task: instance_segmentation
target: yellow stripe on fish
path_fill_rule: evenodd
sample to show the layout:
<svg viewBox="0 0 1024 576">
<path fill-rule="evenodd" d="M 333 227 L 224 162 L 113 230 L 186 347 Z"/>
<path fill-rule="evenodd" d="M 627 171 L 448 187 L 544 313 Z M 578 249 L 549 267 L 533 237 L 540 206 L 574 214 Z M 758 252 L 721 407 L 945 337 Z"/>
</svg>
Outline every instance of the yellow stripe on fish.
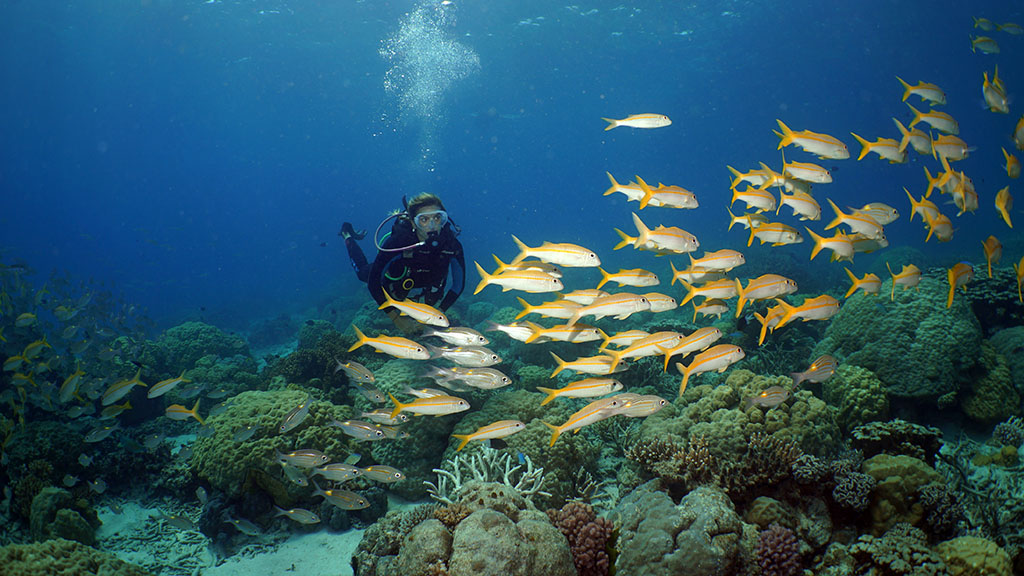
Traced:
<svg viewBox="0 0 1024 576">
<path fill-rule="evenodd" d="M 461 451 L 471 440 L 483 440 L 501 438 L 507 437 L 520 431 L 525 428 L 525 424 L 518 420 L 503 420 L 478 428 L 475 432 L 468 434 L 452 434 L 453 437 L 460 440 L 460 443 L 456 449 L 457 452 Z"/>
<path fill-rule="evenodd" d="M 424 324 L 446 328 L 450 325 L 449 321 L 445 314 L 436 308 L 427 304 L 417 302 L 410 300 L 397 301 L 390 296 L 386 290 L 383 290 L 385 300 L 377 309 L 382 310 L 389 307 L 395 308 L 402 315 L 408 316 L 419 322 Z"/>
<path fill-rule="evenodd" d="M 411 340 L 400 337 L 380 336 L 371 338 L 362 333 L 357 326 L 352 325 L 358 340 L 347 351 L 351 352 L 365 345 L 370 345 L 379 353 L 385 353 L 398 358 L 425 360 L 430 359 L 430 354 L 424 346 Z"/>
</svg>

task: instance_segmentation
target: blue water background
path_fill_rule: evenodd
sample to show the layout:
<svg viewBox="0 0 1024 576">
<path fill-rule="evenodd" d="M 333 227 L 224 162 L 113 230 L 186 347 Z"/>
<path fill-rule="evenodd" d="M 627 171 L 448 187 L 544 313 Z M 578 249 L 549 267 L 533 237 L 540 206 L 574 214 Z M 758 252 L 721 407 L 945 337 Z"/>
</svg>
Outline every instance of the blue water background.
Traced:
<svg viewBox="0 0 1024 576">
<path fill-rule="evenodd" d="M 891 118 L 911 120 L 895 75 L 940 84 L 974 154 L 955 166 L 973 178 L 982 201 L 978 213 L 953 219 L 958 229 L 953 243 L 926 246 L 920 222 L 909 223 L 904 185 L 919 197 L 925 185 L 922 165 L 937 173 L 939 163 L 912 153 L 911 164 L 892 166 L 875 158 L 821 162 L 835 169 L 835 183 L 814 187 L 825 212 L 816 232 L 832 217 L 825 198 L 844 206 L 882 200 L 904 213 L 887 231 L 891 244 L 924 248 L 946 267 L 963 258 L 982 264 L 981 239 L 994 232 L 1006 245 L 1005 265 L 1020 258 L 1022 245 L 991 208 L 995 191 L 1008 184 L 999 147 L 1007 147 L 1021 104 L 1012 102 L 1010 117 L 982 109 L 981 74 L 996 64 L 1013 98 L 1024 83 L 1024 37 L 992 32 L 1003 48 L 998 56 L 971 54 L 972 15 L 1019 22 L 1024 18 L 1003 2 L 818 2 L 580 3 L 455 0 L 444 34 L 479 54 L 480 70 L 445 89 L 439 116 L 429 121 L 401 115 L 394 95 L 383 88 L 390 66 L 378 51 L 418 4 L 403 2 L 6 2 L 0 26 L 0 251 L 4 262 L 23 261 L 44 274 L 55 268 L 112 287 L 165 324 L 203 311 L 221 323 L 242 327 L 253 317 L 305 311 L 338 295 L 360 292 L 336 232 L 344 219 L 371 230 L 407 193 L 438 192 L 461 227 L 468 257 L 490 268 L 492 251 L 506 260 L 516 254 L 510 233 L 533 245 L 545 240 L 581 243 L 599 252 L 609 269 L 642 265 L 668 277 L 668 260 L 612 250 L 615 226 L 632 232 L 631 209 L 622 196 L 603 197 L 607 170 L 623 182 L 638 173 L 649 181 L 681 185 L 698 194 L 699 211 L 644 210 L 646 223 L 680 226 L 698 235 L 704 248 L 744 247 L 744 233 L 727 232 L 728 164 L 747 171 L 763 161 L 779 169 L 775 120 L 841 137 L 856 157 L 859 147 L 850 135 L 899 137 Z M 604 129 L 601 119 L 643 112 L 667 113 L 674 125 L 659 130 Z M 810 246 L 749 249 L 748 260 L 784 249 L 806 261 Z M 820 256 L 807 269 L 841 279 L 841 269 Z M 575 288 L 594 284 L 596 270 L 571 275 Z M 875 258 L 858 255 L 853 270 L 862 274 Z M 787 159 L 817 161 L 790 147 Z M 425 159 L 422 148 L 426 132 L 433 146 Z"/>
</svg>

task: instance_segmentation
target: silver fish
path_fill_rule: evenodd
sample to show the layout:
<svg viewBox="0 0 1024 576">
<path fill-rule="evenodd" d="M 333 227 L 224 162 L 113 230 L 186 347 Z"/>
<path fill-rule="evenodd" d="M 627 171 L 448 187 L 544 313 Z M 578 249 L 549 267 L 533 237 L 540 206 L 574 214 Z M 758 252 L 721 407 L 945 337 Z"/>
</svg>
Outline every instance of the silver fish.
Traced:
<svg viewBox="0 0 1024 576">
<path fill-rule="evenodd" d="M 314 475 L 320 475 L 326 479 L 338 482 L 344 482 L 350 479 L 362 476 L 364 471 L 350 463 L 335 463 L 329 464 L 320 468 L 316 468 L 313 472 Z"/>
<path fill-rule="evenodd" d="M 279 433 L 282 434 L 289 432 L 301 424 L 308 415 L 312 400 L 312 396 L 307 396 L 306 400 L 301 403 L 290 411 L 284 418 L 279 428 Z"/>
<path fill-rule="evenodd" d="M 84 440 L 87 443 L 95 443 L 103 441 L 119 428 L 119 424 L 116 423 L 112 426 L 100 426 L 93 429 L 85 435 Z"/>
<path fill-rule="evenodd" d="M 353 383 L 353 385 L 359 393 L 362 396 L 371 402 L 376 403 L 383 403 L 387 401 L 386 396 L 377 388 L 368 384 L 363 384 Z"/>
<path fill-rule="evenodd" d="M 487 348 L 479 346 L 465 346 L 453 348 L 442 348 L 425 345 L 433 357 L 441 357 L 456 363 L 461 366 L 474 367 L 484 367 L 494 365 L 502 362 L 502 358 L 491 350 Z"/>
<path fill-rule="evenodd" d="M 145 448 L 149 450 L 153 450 L 157 448 L 163 441 L 166 437 L 166 433 L 162 432 L 160 433 L 150 434 L 143 437 L 142 444 Z"/>
<path fill-rule="evenodd" d="M 346 490 L 331 489 L 326 491 L 322 489 L 314 482 L 315 489 L 313 496 L 322 496 L 333 505 L 344 510 L 358 510 L 366 508 L 370 505 L 368 500 L 356 493 Z"/>
<path fill-rule="evenodd" d="M 208 501 L 208 495 L 205 489 L 201 486 L 196 488 L 195 493 L 198 500 L 202 506 L 206 505 Z"/>
<path fill-rule="evenodd" d="M 65 487 L 72 487 L 78 483 L 79 479 L 75 476 L 69 475 L 71 474 L 66 474 L 63 479 L 62 482 Z"/>
<path fill-rule="evenodd" d="M 93 482 L 86 481 L 90 489 L 98 494 L 102 494 L 107 490 L 107 485 L 105 481 L 101 478 L 100 478 Z"/>
<path fill-rule="evenodd" d="M 285 510 L 275 505 L 274 507 L 277 512 L 274 517 L 284 516 L 301 524 L 315 524 L 320 522 L 320 518 L 314 513 L 304 509 L 295 509 Z"/>
<path fill-rule="evenodd" d="M 259 425 L 250 425 L 237 429 L 232 436 L 233 442 L 243 442 L 248 440 L 260 429 Z"/>
<path fill-rule="evenodd" d="M 83 453 L 78 457 L 78 461 L 81 466 L 86 467 L 90 466 L 93 460 L 93 458 Z"/>
<path fill-rule="evenodd" d="M 241 532 L 249 536 L 259 536 L 262 532 L 256 525 L 249 521 L 241 518 L 233 518 L 228 516 L 226 520 L 237 528 Z"/>
<path fill-rule="evenodd" d="M 422 333 L 426 336 L 438 337 L 447 343 L 456 346 L 485 346 L 491 342 L 479 332 L 471 328 L 465 327 L 452 327 L 445 330 L 438 330 L 430 328 L 424 328 Z"/>
<path fill-rule="evenodd" d="M 354 438 L 359 441 L 370 441 L 381 440 L 385 438 L 384 432 L 375 425 L 368 422 L 356 420 L 349 420 L 343 421 L 333 420 L 329 425 L 341 428 L 345 434 Z"/>
<path fill-rule="evenodd" d="M 381 465 L 374 465 L 363 469 L 363 474 L 367 479 L 383 483 L 393 483 L 405 479 L 404 474 L 397 469 L 389 466 Z"/>
<path fill-rule="evenodd" d="M 228 400 L 215 405 L 209 410 L 208 418 L 219 415 L 225 412 L 230 405 L 232 404 L 232 400 Z"/>
<path fill-rule="evenodd" d="M 206 397 L 210 399 L 220 399 L 225 397 L 231 393 L 227 389 L 221 388 L 222 389 L 215 390 L 207 393 Z"/>
<path fill-rule="evenodd" d="M 302 468 L 314 468 L 327 462 L 330 458 L 320 451 L 309 449 L 301 449 L 285 454 L 277 452 L 275 457 L 278 462 Z"/>
<path fill-rule="evenodd" d="M 336 365 L 334 372 L 343 371 L 353 383 L 371 384 L 375 382 L 375 377 L 373 373 L 363 365 L 353 361 L 343 363 L 335 357 Z"/>
<path fill-rule="evenodd" d="M 368 419 L 379 424 L 396 425 L 408 422 L 409 419 L 407 415 L 403 413 L 394 418 L 391 417 L 391 409 L 383 408 L 369 412 L 362 412 L 360 417 Z"/>
<path fill-rule="evenodd" d="M 158 517 L 166 522 L 173 527 L 182 530 L 195 530 L 196 528 L 194 523 L 187 517 L 159 512 Z"/>
<path fill-rule="evenodd" d="M 297 467 L 282 463 L 282 468 L 285 475 L 290 481 L 299 486 L 308 486 L 308 481 L 302 469 Z"/>
</svg>

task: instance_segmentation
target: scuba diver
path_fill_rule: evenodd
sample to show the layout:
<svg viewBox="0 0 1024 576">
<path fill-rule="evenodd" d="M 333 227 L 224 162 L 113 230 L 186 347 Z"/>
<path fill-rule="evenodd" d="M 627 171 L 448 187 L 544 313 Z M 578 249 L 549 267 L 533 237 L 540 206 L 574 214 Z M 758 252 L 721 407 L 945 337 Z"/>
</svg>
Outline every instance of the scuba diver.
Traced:
<svg viewBox="0 0 1024 576">
<path fill-rule="evenodd" d="M 385 302 L 384 290 L 395 300 L 413 299 L 446 311 L 461 295 L 465 284 L 465 264 L 463 247 L 456 237 L 461 230 L 449 217 L 439 196 L 423 192 L 408 201 L 403 197 L 404 210 L 390 215 L 379 224 L 374 234 L 374 244 L 379 251 L 371 266 L 357 242 L 365 236 L 366 230 L 355 231 L 350 222 L 344 222 L 339 233 L 344 239 L 351 263 L 359 279 L 367 283 L 370 294 L 379 305 Z M 405 333 L 417 332 L 422 328 L 418 322 L 407 316 L 400 316 L 398 310 L 390 306 L 386 312 L 396 326 Z M 391 219 L 395 219 L 390 232 L 379 238 L 381 229 Z"/>
</svg>

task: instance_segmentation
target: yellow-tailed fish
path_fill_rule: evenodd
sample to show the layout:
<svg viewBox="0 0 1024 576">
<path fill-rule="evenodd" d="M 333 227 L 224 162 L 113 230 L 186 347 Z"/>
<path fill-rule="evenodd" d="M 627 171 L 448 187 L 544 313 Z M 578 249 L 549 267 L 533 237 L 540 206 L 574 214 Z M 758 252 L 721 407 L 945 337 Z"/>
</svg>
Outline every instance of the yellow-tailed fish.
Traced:
<svg viewBox="0 0 1024 576">
<path fill-rule="evenodd" d="M 1008 227 L 1013 228 L 1010 213 L 1013 203 L 1013 198 L 1009 191 L 1009 186 L 1007 186 L 997 192 L 995 199 L 995 207 Z"/>
<path fill-rule="evenodd" d="M 747 209 L 755 208 L 757 213 L 774 211 L 776 207 L 776 201 L 774 195 L 766 189 L 750 188 L 749 187 L 745 190 L 734 189 L 731 201 L 729 205 L 730 207 L 738 200 L 744 202 Z"/>
<path fill-rule="evenodd" d="M 484 440 L 502 438 L 509 436 L 518 432 L 525 428 L 525 424 L 518 420 L 502 420 L 491 424 L 480 427 L 476 431 L 469 434 L 452 434 L 452 436 L 461 441 L 455 451 L 461 451 L 471 440 Z"/>
<path fill-rule="evenodd" d="M 707 299 L 699 305 L 694 302 L 694 309 L 693 322 L 696 322 L 698 314 L 705 317 L 714 316 L 720 320 L 721 315 L 728 311 L 728 305 L 724 300 L 718 299 Z"/>
<path fill-rule="evenodd" d="M 65 403 L 69 401 L 74 397 L 77 396 L 77 390 L 82 378 L 85 374 L 78 365 L 75 372 L 68 376 L 63 382 L 58 393 L 58 398 L 61 403 Z"/>
<path fill-rule="evenodd" d="M 26 312 L 26 313 L 19 314 L 16 318 L 14 323 L 16 327 L 25 327 L 30 326 L 35 324 L 37 320 L 37 316 L 33 313 Z"/>
<path fill-rule="evenodd" d="M 1024 280 L 1024 256 L 1022 256 L 1020 262 L 1013 264 L 1013 267 L 1015 272 L 1017 285 L 1018 295 L 1019 302 L 1024 303 L 1024 297 L 1022 297 L 1022 280 Z"/>
<path fill-rule="evenodd" d="M 558 325 L 547 328 L 527 321 L 526 323 L 533 331 L 530 337 L 525 340 L 525 343 L 531 343 L 541 338 L 556 341 L 579 343 L 600 340 L 604 339 L 606 335 L 598 328 L 578 323 L 572 326 L 564 325 Z"/>
<path fill-rule="evenodd" d="M 604 350 L 611 346 L 622 347 L 627 347 L 634 342 L 651 334 L 642 330 L 634 329 L 629 331 L 620 332 L 610 336 L 606 336 L 598 350 Z"/>
<path fill-rule="evenodd" d="M 680 386 L 679 396 L 682 396 L 686 389 L 690 377 L 696 374 L 713 371 L 723 372 L 731 366 L 745 357 L 744 351 L 738 346 L 727 344 L 720 344 L 696 355 L 688 367 L 676 362 L 676 367 L 683 376 Z"/>
<path fill-rule="evenodd" d="M 434 396 L 426 398 L 418 398 L 408 403 L 403 403 L 397 400 L 390 392 L 389 396 L 395 406 L 391 414 L 391 418 L 395 418 L 402 412 L 410 412 L 417 415 L 426 415 L 441 416 L 460 412 L 470 409 L 469 403 L 464 399 L 452 396 Z"/>
<path fill-rule="evenodd" d="M 782 133 L 777 133 L 781 139 L 777 149 L 793 144 L 808 152 L 816 155 L 820 158 L 835 159 L 844 159 L 849 158 L 849 152 L 847 146 L 839 140 L 831 136 L 806 130 L 794 132 L 780 120 L 776 120 Z"/>
<path fill-rule="evenodd" d="M 529 247 L 513 235 L 512 237 L 520 251 L 518 255 L 512 260 L 511 264 L 517 264 L 529 257 L 535 257 L 543 261 L 566 267 L 599 267 L 601 263 L 596 253 L 586 248 L 573 244 L 544 242 L 540 247 Z"/>
<path fill-rule="evenodd" d="M 494 275 L 499 275 L 505 272 L 514 271 L 538 271 L 546 273 L 555 278 L 560 278 L 564 275 L 561 270 L 557 265 L 539 260 L 525 260 L 515 264 L 506 264 L 494 254 L 492 256 L 497 266 Z"/>
<path fill-rule="evenodd" d="M 48 348 L 52 349 L 52 346 L 47 342 L 45 334 L 42 339 L 34 341 L 26 345 L 21 355 L 27 359 L 33 359 L 41 353 L 44 348 Z"/>
<path fill-rule="evenodd" d="M 794 319 L 800 319 L 804 322 L 815 320 L 827 320 L 838 312 L 840 304 L 837 299 L 829 295 L 822 295 L 807 299 L 799 306 L 793 306 L 780 299 L 775 300 L 784 310 L 776 329 L 783 327 Z"/>
<path fill-rule="evenodd" d="M 676 227 L 659 226 L 652 230 L 641 220 L 637 214 L 633 213 L 633 221 L 639 235 L 634 239 L 633 244 L 635 248 L 662 250 L 677 253 L 685 253 L 692 252 L 699 248 L 699 242 L 693 234 Z"/>
<path fill-rule="evenodd" d="M 731 184 L 731 189 L 735 189 L 741 183 L 746 182 L 752 186 L 758 187 L 762 186 L 769 179 L 763 169 L 754 169 L 746 173 L 741 173 L 731 166 L 727 166 L 728 170 L 734 175 Z"/>
<path fill-rule="evenodd" d="M 739 318 L 746 302 L 753 301 L 771 299 L 796 292 L 798 288 L 796 282 L 786 277 L 775 274 L 766 274 L 749 280 L 745 289 L 739 279 L 735 279 L 736 292 L 738 297 L 735 316 Z"/>
<path fill-rule="evenodd" d="M 123 404 L 115 404 L 104 408 L 101 412 L 100 419 L 110 419 L 119 415 L 123 412 L 132 408 L 130 401 L 125 401 Z"/>
<path fill-rule="evenodd" d="M 538 314 L 544 317 L 552 318 L 565 319 L 570 318 L 581 305 L 575 302 L 567 300 L 555 300 L 536 305 L 531 304 L 521 297 L 516 297 L 523 309 L 516 315 L 515 319 L 518 320 L 529 314 Z"/>
<path fill-rule="evenodd" d="M 924 196 L 917 202 L 904 186 L 904 190 L 911 204 L 912 210 L 911 209 L 910 221 L 913 221 L 914 215 L 919 214 L 927 222 L 929 218 L 936 218 L 940 213 L 937 205 L 929 200 Z"/>
<path fill-rule="evenodd" d="M 933 110 L 926 112 L 920 112 L 908 103 L 908 106 L 914 114 L 914 119 L 910 122 L 909 127 L 912 128 L 919 122 L 924 122 L 928 124 L 939 131 L 954 135 L 959 133 L 959 129 L 958 124 L 952 116 L 944 112 Z"/>
<path fill-rule="evenodd" d="M 1018 150 L 1024 150 L 1024 114 L 1019 119 L 1015 126 L 1013 134 L 1013 139 Z"/>
<path fill-rule="evenodd" d="M 641 210 L 647 205 L 681 209 L 694 209 L 700 206 L 694 193 L 679 186 L 659 184 L 656 188 L 652 188 L 640 177 L 636 176 L 638 184 L 643 191 L 643 195 L 639 201 Z"/>
<path fill-rule="evenodd" d="M 875 239 L 867 237 L 859 233 L 848 235 L 853 247 L 855 253 L 870 253 L 880 249 L 888 247 L 889 243 L 885 237 Z"/>
<path fill-rule="evenodd" d="M 347 351 L 351 352 L 367 344 L 374 348 L 379 353 L 385 353 L 398 358 L 422 360 L 430 359 L 430 354 L 424 346 L 411 340 L 400 337 L 380 336 L 372 338 L 368 337 L 354 325 L 352 325 L 358 340 Z"/>
<path fill-rule="evenodd" d="M 946 97 L 943 91 L 937 85 L 920 81 L 915 85 L 912 86 L 897 76 L 897 80 L 900 82 L 904 89 L 902 99 L 905 103 L 911 95 L 916 95 L 933 106 L 946 104 Z"/>
<path fill-rule="evenodd" d="M 625 185 L 621 184 L 608 172 L 606 172 L 611 184 L 609 188 L 602 195 L 607 196 L 616 193 L 621 193 L 625 195 L 628 201 L 639 201 L 644 196 L 644 192 L 640 185 L 632 183 Z"/>
<path fill-rule="evenodd" d="M 524 343 L 533 334 L 533 330 L 525 323 L 514 322 L 510 324 L 499 324 L 489 321 L 485 330 L 490 332 L 497 331 L 501 332 L 513 339 Z"/>
<path fill-rule="evenodd" d="M 284 434 L 292 430 L 301 424 L 308 416 L 313 399 L 309 394 L 306 399 L 290 410 L 285 416 L 279 426 L 279 433 Z"/>
<path fill-rule="evenodd" d="M 570 431 L 577 431 L 588 425 L 615 415 L 613 411 L 621 406 L 622 401 L 614 398 L 606 398 L 593 401 L 569 417 L 566 422 L 558 426 L 542 421 L 546 425 L 554 431 L 549 445 L 553 446 L 562 433 Z"/>
<path fill-rule="evenodd" d="M 572 301 L 584 305 L 590 304 L 598 298 L 603 297 L 608 295 L 608 293 L 597 289 L 581 289 L 562 295 L 562 299 Z"/>
<path fill-rule="evenodd" d="M 698 268 L 706 270 L 716 270 L 726 272 L 745 263 L 745 258 L 743 254 L 735 250 L 727 249 L 722 249 L 717 251 L 707 252 L 699 259 L 694 259 L 692 255 L 688 255 L 691 269 Z"/>
<path fill-rule="evenodd" d="M 660 354 L 666 349 L 675 348 L 683 339 L 685 335 L 672 331 L 659 331 L 634 342 L 627 347 L 619 350 L 606 350 L 605 354 L 613 358 L 611 369 L 615 370 L 623 359 L 646 357 Z"/>
<path fill-rule="evenodd" d="M 968 263 L 964 262 L 960 262 L 951 267 L 947 272 L 947 279 L 950 286 L 947 299 L 946 307 L 949 308 L 952 306 L 953 299 L 956 288 L 962 286 L 966 292 L 966 284 L 973 280 L 974 276 L 974 272 L 973 267 Z"/>
<path fill-rule="evenodd" d="M 887 160 L 891 163 L 905 163 L 907 160 L 907 154 L 905 148 L 901 149 L 899 141 L 889 138 L 879 138 L 874 142 L 870 142 L 856 134 L 851 132 L 851 133 L 862 146 L 858 161 L 862 160 L 868 153 L 873 152 L 877 154 L 880 158 Z"/>
<path fill-rule="evenodd" d="M 799 231 L 791 226 L 777 222 L 767 222 L 750 228 L 747 246 L 751 246 L 755 238 L 759 240 L 761 244 L 769 243 L 773 246 L 780 246 L 794 244 L 803 242 L 803 238 Z"/>
<path fill-rule="evenodd" d="M 655 313 L 670 311 L 678 307 L 678 304 L 675 298 L 661 293 L 647 293 L 643 295 L 648 301 L 650 306 L 650 312 Z"/>
<path fill-rule="evenodd" d="M 785 309 L 781 306 L 775 306 L 769 308 L 764 315 L 755 312 L 754 316 L 761 325 L 758 343 L 759 346 L 762 345 L 769 330 L 773 331 L 779 324 L 783 315 L 785 314 Z"/>
<path fill-rule="evenodd" d="M 788 177 L 806 182 L 822 184 L 829 183 L 833 181 L 830 171 L 823 167 L 816 164 L 792 161 L 784 164 L 783 169 L 783 174 Z"/>
<path fill-rule="evenodd" d="M 941 156 L 948 161 L 957 161 L 962 160 L 968 157 L 970 149 L 964 141 L 957 136 L 945 134 L 938 137 L 932 141 L 933 156 L 937 158 Z"/>
<path fill-rule="evenodd" d="M 445 314 L 433 306 L 409 300 L 398 301 L 394 299 L 384 290 L 385 301 L 377 308 L 380 310 L 390 307 L 394 308 L 399 311 L 400 315 L 408 316 L 421 323 L 446 328 L 451 324 Z"/>
<path fill-rule="evenodd" d="M 172 420 L 185 420 L 189 418 L 194 418 L 201 425 L 205 425 L 203 418 L 198 415 L 197 411 L 199 406 L 200 401 L 198 398 L 192 408 L 190 409 L 178 404 L 174 404 L 167 407 L 165 411 L 165 415 Z"/>
<path fill-rule="evenodd" d="M 570 370 L 575 372 L 596 375 L 607 375 L 616 372 L 625 371 L 626 366 L 619 366 L 614 371 L 611 367 L 613 358 L 607 355 L 599 355 L 588 357 L 581 357 L 571 361 L 565 361 L 552 352 L 551 354 L 557 365 L 549 378 L 554 378 L 558 374 L 564 370 Z"/>
<path fill-rule="evenodd" d="M 152 385 L 149 389 L 147 396 L 149 398 L 153 398 L 158 397 L 168 392 L 181 383 L 190 383 L 192 381 L 184 377 L 185 372 L 184 369 L 179 377 L 164 380 Z"/>
<path fill-rule="evenodd" d="M 801 221 L 810 220 L 820 220 L 821 208 L 817 201 L 809 194 L 795 189 L 788 197 L 784 191 L 780 192 L 780 202 L 775 214 L 778 214 L 781 210 L 782 206 L 789 206 L 793 209 L 793 214 L 799 217 Z M 756 226 L 752 222 L 751 226 Z"/>
<path fill-rule="evenodd" d="M 983 73 L 983 84 L 982 88 L 983 98 L 989 110 L 993 112 L 1008 114 L 1009 109 L 1007 96 L 1001 87 L 1001 83 L 998 78 L 998 68 L 997 68 L 992 82 L 989 81 L 987 71 Z"/>
<path fill-rule="evenodd" d="M 103 406 L 107 406 L 116 402 L 127 395 L 136 385 L 146 387 L 146 385 L 140 379 L 141 371 L 140 367 L 133 378 L 119 381 L 109 386 L 103 394 L 101 402 Z"/>
<path fill-rule="evenodd" d="M 858 289 L 862 290 L 865 294 L 879 294 L 881 286 L 881 281 L 878 276 L 872 273 L 866 273 L 863 278 L 859 278 L 851 272 L 848 268 L 844 268 L 848 276 L 852 283 L 851 287 L 847 291 L 844 297 L 848 298 L 855 293 Z"/>
<path fill-rule="evenodd" d="M 905 152 L 910 145 L 917 153 L 926 155 L 931 153 L 931 139 L 930 135 L 916 128 L 907 129 L 897 118 L 892 118 L 902 135 L 898 149 Z"/>
<path fill-rule="evenodd" d="M 1005 159 L 1004 167 L 1009 178 L 1014 179 L 1019 178 L 1021 170 L 1021 163 L 1015 156 L 1007 152 L 1005 148 L 1001 148 Z"/>
<path fill-rule="evenodd" d="M 664 127 L 671 125 L 671 121 L 668 116 L 660 114 L 648 113 L 631 115 L 622 119 L 601 118 L 609 124 L 605 128 L 605 132 L 619 126 L 624 126 L 633 128 L 650 129 Z"/>
<path fill-rule="evenodd" d="M 745 213 L 739 216 L 738 216 L 731 212 L 731 209 L 727 207 L 727 211 L 730 215 L 730 223 L 726 230 L 730 230 L 734 225 L 739 224 L 748 230 L 752 227 L 759 225 L 768 221 L 767 217 L 762 213 L 755 212 Z M 776 213 L 778 213 L 778 209 L 777 207 Z"/>
<path fill-rule="evenodd" d="M 655 413 L 669 403 L 663 398 L 653 395 L 641 395 L 633 393 L 623 393 L 612 397 L 622 403 L 619 407 L 612 409 L 613 415 L 623 416 L 628 418 L 645 417 Z"/>
<path fill-rule="evenodd" d="M 972 52 L 981 52 L 985 54 L 995 54 L 1001 52 L 997 42 L 990 37 L 984 36 L 970 36 Z"/>
<path fill-rule="evenodd" d="M 451 361 L 461 366 L 468 367 L 485 367 L 500 363 L 503 359 L 494 352 L 486 347 L 474 346 L 465 346 L 450 348 L 428 346 L 428 349 L 431 353 L 431 357 L 435 358 L 440 357 Z"/>
<path fill-rule="evenodd" d="M 510 270 L 499 274 L 489 275 L 478 263 L 474 262 L 481 279 L 473 294 L 477 294 L 490 284 L 501 286 L 502 291 L 517 290 L 532 293 L 557 292 L 564 287 L 561 281 L 548 273 L 537 270 Z"/>
<path fill-rule="evenodd" d="M 684 337 L 677 345 L 672 348 L 662 350 L 665 356 L 664 365 L 664 369 L 666 372 L 670 360 L 673 356 L 680 355 L 684 358 L 691 353 L 705 350 L 722 337 L 722 333 L 720 329 L 713 327 L 703 327 Z"/>
<path fill-rule="evenodd" d="M 869 203 L 858 209 L 851 209 L 851 211 L 857 214 L 867 216 L 871 218 L 881 226 L 887 225 L 898 219 L 900 213 L 895 208 L 883 203 Z"/>
<path fill-rule="evenodd" d="M 837 230 L 833 237 L 826 238 L 818 235 L 808 228 L 805 227 L 814 242 L 810 258 L 812 261 L 822 249 L 828 249 L 832 251 L 834 260 L 852 260 L 854 252 L 852 241 L 844 232 Z"/>
<path fill-rule="evenodd" d="M 681 280 L 681 283 L 688 292 L 680 302 L 680 306 L 683 306 L 696 297 L 703 297 L 709 299 L 729 299 L 737 296 L 736 287 L 734 281 L 729 279 L 724 279 L 706 283 L 699 286 L 695 286 Z"/>
<path fill-rule="evenodd" d="M 669 262 L 672 272 L 672 278 L 670 285 L 674 284 L 676 281 L 683 280 L 692 284 L 723 279 L 726 275 L 723 270 L 716 270 L 698 267 L 691 267 L 683 270 L 679 270 L 674 267 L 674 263 Z"/>
<path fill-rule="evenodd" d="M 819 383 L 824 382 L 831 378 L 834 374 L 838 363 L 835 358 L 829 355 L 822 355 L 813 361 L 806 371 L 790 373 L 790 377 L 793 379 L 794 387 L 798 387 L 804 382 Z"/>
<path fill-rule="evenodd" d="M 929 214 L 925 214 L 929 230 L 925 240 L 926 242 L 930 240 L 934 234 L 938 242 L 949 242 L 952 238 L 954 229 L 951 220 L 945 215 L 940 213 L 936 216 L 931 218 Z"/>
<path fill-rule="evenodd" d="M 610 281 L 616 282 L 619 286 L 644 287 L 655 286 L 660 283 L 659 279 L 657 275 L 649 271 L 641 269 L 621 269 L 615 273 L 609 273 L 599 267 L 599 270 L 602 275 L 602 279 L 597 286 L 598 290 L 605 284 Z"/>
<path fill-rule="evenodd" d="M 992 278 L 992 267 L 993 263 L 997 263 L 1001 260 L 1002 254 L 1002 244 L 994 236 L 990 235 L 986 240 L 982 242 L 985 256 L 987 263 L 988 278 Z"/>
<path fill-rule="evenodd" d="M 1020 25 L 1010 22 L 1006 23 L 995 25 L 996 30 L 1006 32 L 1012 35 L 1020 35 L 1024 34 L 1024 28 Z"/>
<path fill-rule="evenodd" d="M 620 320 L 624 320 L 634 313 L 649 310 L 651 305 L 644 296 L 628 293 L 617 293 L 595 300 L 592 304 L 578 308 L 566 323 L 570 326 L 574 325 L 581 317 L 591 315 L 598 319 L 610 316 Z"/>
<path fill-rule="evenodd" d="M 867 212 L 854 211 L 848 214 L 843 212 L 831 199 L 827 199 L 837 216 L 824 229 L 829 230 L 842 224 L 848 226 L 852 232 L 862 234 L 869 238 L 881 238 L 884 234 L 883 227 Z"/>
<path fill-rule="evenodd" d="M 893 272 L 888 262 L 886 262 L 886 266 L 892 277 L 892 282 L 891 300 L 894 300 L 895 285 L 902 285 L 904 290 L 914 287 L 917 290 L 922 274 L 921 270 L 913 264 L 903 265 L 901 270 L 898 274 Z"/>
<path fill-rule="evenodd" d="M 471 367 L 456 366 L 449 368 L 443 368 L 433 367 L 434 372 L 429 376 L 442 385 L 449 382 L 458 382 L 473 388 L 488 390 L 496 389 L 512 384 L 511 379 L 499 370 L 488 367 Z"/>
<path fill-rule="evenodd" d="M 997 27 L 993 22 L 986 18 L 972 17 L 974 21 L 974 28 L 979 28 L 985 31 L 992 31 Z"/>
</svg>

